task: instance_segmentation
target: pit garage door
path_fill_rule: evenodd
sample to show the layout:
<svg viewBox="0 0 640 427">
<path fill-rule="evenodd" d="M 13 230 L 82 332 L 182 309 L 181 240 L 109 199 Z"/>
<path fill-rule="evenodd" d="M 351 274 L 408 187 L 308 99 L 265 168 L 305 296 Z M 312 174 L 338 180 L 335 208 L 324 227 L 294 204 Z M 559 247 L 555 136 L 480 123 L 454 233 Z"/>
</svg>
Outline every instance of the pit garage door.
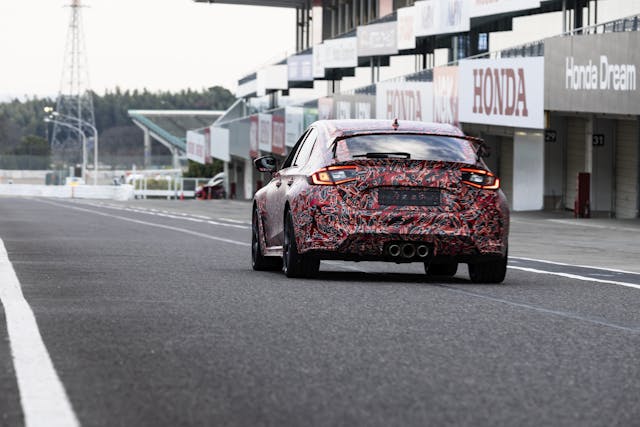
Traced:
<svg viewBox="0 0 640 427">
<path fill-rule="evenodd" d="M 639 148 L 640 140 L 638 120 L 618 120 L 616 128 L 616 186 L 615 209 L 616 217 L 621 218 L 636 218 L 638 215 L 639 179 L 638 175 L 639 163 Z"/>
</svg>

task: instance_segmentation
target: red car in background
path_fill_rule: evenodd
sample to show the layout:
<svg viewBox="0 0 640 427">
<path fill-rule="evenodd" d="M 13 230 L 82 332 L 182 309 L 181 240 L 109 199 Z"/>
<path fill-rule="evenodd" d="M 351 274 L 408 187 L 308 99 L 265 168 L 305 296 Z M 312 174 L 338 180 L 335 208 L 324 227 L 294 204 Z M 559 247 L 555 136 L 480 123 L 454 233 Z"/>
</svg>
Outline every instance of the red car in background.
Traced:
<svg viewBox="0 0 640 427">
<path fill-rule="evenodd" d="M 282 268 L 287 277 L 314 276 L 322 259 L 390 261 L 398 263 L 421 262 L 429 276 L 454 276 L 460 263 L 468 263 L 471 281 L 482 283 L 498 283 L 503 281 L 506 273 L 508 253 L 509 209 L 498 178 L 488 169 L 481 158 L 488 153 L 484 141 L 464 135 L 458 128 L 448 125 L 404 121 L 357 120 L 329 121 L 313 123 L 300 138 L 279 169 L 273 156 L 264 156 L 254 161 L 258 171 L 272 173 L 272 180 L 254 195 L 252 229 L 252 265 L 255 270 L 272 270 Z"/>
<path fill-rule="evenodd" d="M 226 198 L 226 194 L 224 182 L 225 178 L 224 172 L 222 172 L 217 174 L 213 177 L 204 185 L 197 188 L 195 192 L 195 198 L 204 200 L 213 199 L 222 199 Z"/>
</svg>

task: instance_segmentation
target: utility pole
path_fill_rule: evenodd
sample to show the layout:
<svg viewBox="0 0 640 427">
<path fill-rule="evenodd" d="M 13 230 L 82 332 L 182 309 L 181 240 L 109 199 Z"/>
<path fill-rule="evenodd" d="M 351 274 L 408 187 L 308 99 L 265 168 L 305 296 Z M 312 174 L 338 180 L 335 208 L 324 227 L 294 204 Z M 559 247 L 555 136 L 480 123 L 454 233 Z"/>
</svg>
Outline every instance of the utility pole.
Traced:
<svg viewBox="0 0 640 427">
<path fill-rule="evenodd" d="M 63 117 L 71 117 L 75 119 L 68 123 L 77 128 L 77 132 L 73 132 L 68 126 L 63 126 L 55 121 L 51 138 L 51 145 L 54 161 L 65 166 L 74 166 L 82 162 L 82 148 L 83 122 L 90 127 L 95 127 L 95 120 L 92 97 L 90 88 L 85 45 L 82 28 L 81 11 L 83 7 L 80 0 L 71 0 L 69 7 L 71 11 L 66 43 L 60 87 L 55 110 Z M 92 148 L 93 156 L 96 159 L 96 146 L 95 141 Z"/>
</svg>

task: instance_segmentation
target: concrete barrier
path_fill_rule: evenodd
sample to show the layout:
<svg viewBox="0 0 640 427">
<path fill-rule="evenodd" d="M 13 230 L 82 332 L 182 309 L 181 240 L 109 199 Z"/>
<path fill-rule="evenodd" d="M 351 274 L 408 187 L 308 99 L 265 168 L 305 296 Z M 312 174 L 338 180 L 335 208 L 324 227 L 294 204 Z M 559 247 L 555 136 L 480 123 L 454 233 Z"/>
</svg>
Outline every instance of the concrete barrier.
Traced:
<svg viewBox="0 0 640 427">
<path fill-rule="evenodd" d="M 112 185 L 102 185 L 94 186 L 90 185 L 68 186 L 53 186 L 29 184 L 0 184 L 0 196 L 16 196 L 39 197 L 62 198 L 104 199 L 117 200 L 126 200 L 133 199 L 134 195 L 133 185 L 122 185 L 118 186 Z"/>
</svg>

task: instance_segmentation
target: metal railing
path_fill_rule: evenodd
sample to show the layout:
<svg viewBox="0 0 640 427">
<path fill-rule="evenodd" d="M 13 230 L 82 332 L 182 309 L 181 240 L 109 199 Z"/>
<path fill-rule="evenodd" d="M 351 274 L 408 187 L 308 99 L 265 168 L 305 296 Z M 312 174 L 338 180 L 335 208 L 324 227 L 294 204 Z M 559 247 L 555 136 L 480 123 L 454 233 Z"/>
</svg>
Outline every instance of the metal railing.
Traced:
<svg viewBox="0 0 640 427">
<path fill-rule="evenodd" d="M 631 16 L 585 27 L 574 29 L 566 32 L 562 35 L 588 35 L 609 33 L 633 31 L 640 31 L 640 15 L 633 15 Z"/>
</svg>

